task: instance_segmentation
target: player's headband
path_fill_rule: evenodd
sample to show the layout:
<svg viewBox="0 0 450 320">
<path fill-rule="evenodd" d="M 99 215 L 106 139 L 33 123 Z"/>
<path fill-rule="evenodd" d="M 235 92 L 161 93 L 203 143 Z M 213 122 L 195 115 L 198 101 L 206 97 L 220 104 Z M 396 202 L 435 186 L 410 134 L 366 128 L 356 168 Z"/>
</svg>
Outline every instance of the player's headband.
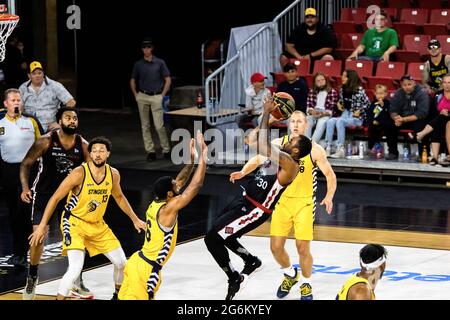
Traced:
<svg viewBox="0 0 450 320">
<path fill-rule="evenodd" d="M 360 258 L 360 262 L 362 266 L 363 267 L 367 270 L 373 270 L 379 268 L 382 264 L 386 262 L 386 256 L 382 255 L 384 256 L 381 257 L 377 260 L 373 262 L 365 264 Z"/>
</svg>

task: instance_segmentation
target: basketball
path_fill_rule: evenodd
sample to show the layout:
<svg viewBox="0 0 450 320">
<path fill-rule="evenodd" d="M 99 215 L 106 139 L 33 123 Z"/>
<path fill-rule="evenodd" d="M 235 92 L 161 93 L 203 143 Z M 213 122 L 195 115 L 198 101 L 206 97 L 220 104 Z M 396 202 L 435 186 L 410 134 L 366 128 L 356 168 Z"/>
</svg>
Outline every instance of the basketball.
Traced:
<svg viewBox="0 0 450 320">
<path fill-rule="evenodd" d="M 295 101 L 293 97 L 287 93 L 283 92 L 278 92 L 273 95 L 273 99 L 274 103 L 277 107 L 271 112 L 272 116 L 276 118 L 277 119 L 288 119 L 295 110 Z"/>
</svg>

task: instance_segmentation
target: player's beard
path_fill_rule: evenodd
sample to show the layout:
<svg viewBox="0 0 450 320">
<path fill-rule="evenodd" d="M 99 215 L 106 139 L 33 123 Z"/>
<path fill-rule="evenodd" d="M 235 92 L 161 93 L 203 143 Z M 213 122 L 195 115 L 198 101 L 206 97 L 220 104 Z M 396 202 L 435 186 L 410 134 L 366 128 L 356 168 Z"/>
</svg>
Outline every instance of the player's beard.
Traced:
<svg viewBox="0 0 450 320">
<path fill-rule="evenodd" d="M 105 165 L 106 163 L 106 161 L 103 161 L 99 163 L 95 162 L 97 161 L 92 161 L 95 166 L 99 168 Z"/>
<path fill-rule="evenodd" d="M 63 124 L 61 124 L 61 128 L 64 133 L 68 135 L 72 135 L 76 133 L 77 129 L 77 127 L 72 128 L 68 126 L 66 126 Z"/>
</svg>

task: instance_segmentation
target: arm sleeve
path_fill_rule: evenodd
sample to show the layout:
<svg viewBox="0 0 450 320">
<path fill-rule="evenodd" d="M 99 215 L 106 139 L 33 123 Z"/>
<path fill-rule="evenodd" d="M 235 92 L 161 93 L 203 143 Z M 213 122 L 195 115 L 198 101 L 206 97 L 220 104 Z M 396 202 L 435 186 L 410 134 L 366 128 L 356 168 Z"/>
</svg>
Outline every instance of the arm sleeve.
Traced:
<svg viewBox="0 0 450 320">
<path fill-rule="evenodd" d="M 41 135 L 41 134 L 38 123 L 36 121 L 34 118 L 30 118 L 30 119 L 32 123 L 34 128 L 35 140 L 36 141 Z"/>
<path fill-rule="evenodd" d="M 425 119 L 428 115 L 430 106 L 430 102 L 428 94 L 423 90 L 422 89 L 417 99 L 417 109 L 415 113 L 418 119 Z"/>
<path fill-rule="evenodd" d="M 390 108 L 389 113 L 395 113 L 400 114 L 401 108 L 401 101 L 400 90 L 397 90 L 390 102 Z"/>
<path fill-rule="evenodd" d="M 170 76 L 170 72 L 165 62 L 163 61 L 162 60 L 161 67 L 161 74 L 163 78 L 169 77 Z"/>
<path fill-rule="evenodd" d="M 138 78 L 138 73 L 137 62 L 136 62 L 133 67 L 132 74 L 131 73 L 131 78 L 137 80 Z"/>
<path fill-rule="evenodd" d="M 73 97 L 68 91 L 61 83 L 55 82 L 54 81 L 56 97 L 63 103 L 66 104 L 69 100 L 74 99 Z"/>
<path fill-rule="evenodd" d="M 367 49 L 368 45 L 368 41 L 369 35 L 368 36 L 369 30 L 368 30 L 364 33 L 363 37 L 360 42 L 360 45 L 364 45 Z"/>
<path fill-rule="evenodd" d="M 391 29 L 389 43 L 389 47 L 394 46 L 396 46 L 396 48 L 399 48 L 398 34 L 397 33 L 394 29 Z"/>
</svg>

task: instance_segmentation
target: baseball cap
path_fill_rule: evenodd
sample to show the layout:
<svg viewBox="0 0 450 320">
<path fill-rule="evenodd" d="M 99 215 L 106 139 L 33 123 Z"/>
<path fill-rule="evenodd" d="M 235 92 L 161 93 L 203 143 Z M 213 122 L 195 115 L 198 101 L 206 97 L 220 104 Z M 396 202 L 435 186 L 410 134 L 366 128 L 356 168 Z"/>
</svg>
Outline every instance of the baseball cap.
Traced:
<svg viewBox="0 0 450 320">
<path fill-rule="evenodd" d="M 307 8 L 305 11 L 305 16 L 312 15 L 310 16 L 315 16 L 317 15 L 316 10 L 315 8 Z"/>
<path fill-rule="evenodd" d="M 407 80 L 412 81 L 414 81 L 413 77 L 410 75 L 405 75 L 401 77 L 400 80 L 401 81 Z"/>
<path fill-rule="evenodd" d="M 429 50 L 431 46 L 437 46 L 439 49 L 441 46 L 440 42 L 436 39 L 431 39 L 428 44 L 428 46 Z"/>
<path fill-rule="evenodd" d="M 263 82 L 263 81 L 268 78 L 267 77 L 260 73 L 254 73 L 251 77 L 251 83 L 259 82 Z"/>
<path fill-rule="evenodd" d="M 34 61 L 30 63 L 30 73 L 33 73 L 36 69 L 40 69 L 43 70 L 42 64 L 41 63 L 37 61 Z"/>
<path fill-rule="evenodd" d="M 141 48 L 152 47 L 153 47 L 153 42 L 151 38 L 144 38 L 141 44 Z"/>
</svg>

